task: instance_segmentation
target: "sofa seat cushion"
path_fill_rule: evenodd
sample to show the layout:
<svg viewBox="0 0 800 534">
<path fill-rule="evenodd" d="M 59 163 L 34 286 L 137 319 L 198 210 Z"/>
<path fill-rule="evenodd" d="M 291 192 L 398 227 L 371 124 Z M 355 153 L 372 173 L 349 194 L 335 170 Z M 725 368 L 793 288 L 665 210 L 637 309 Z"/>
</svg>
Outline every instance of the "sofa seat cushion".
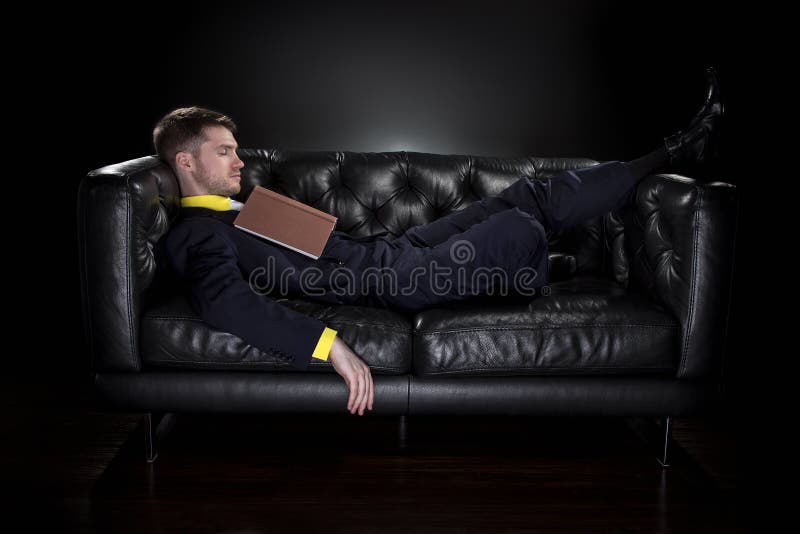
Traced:
<svg viewBox="0 0 800 534">
<path fill-rule="evenodd" d="M 280 353 L 265 353 L 232 334 L 214 329 L 197 316 L 184 296 L 173 296 L 147 309 L 141 321 L 141 354 L 145 366 L 161 368 L 168 367 L 215 370 L 298 371 L 290 366 L 288 355 Z M 412 326 L 408 317 L 387 310 L 355 306 L 332 306 L 300 300 L 281 299 L 281 304 L 318 319 L 334 330 L 370 366 L 373 374 L 407 374 L 411 369 Z M 336 372 L 330 362 L 312 359 L 307 371 Z"/>
<path fill-rule="evenodd" d="M 524 298 L 488 297 L 447 305 L 419 313 L 416 318 L 414 342 L 414 373 L 420 375 L 587 375 L 654 374 L 674 375 L 680 350 L 681 329 L 679 323 L 665 310 L 642 296 L 628 291 L 613 281 L 597 277 L 585 276 L 550 284 L 550 294 Z"/>
</svg>

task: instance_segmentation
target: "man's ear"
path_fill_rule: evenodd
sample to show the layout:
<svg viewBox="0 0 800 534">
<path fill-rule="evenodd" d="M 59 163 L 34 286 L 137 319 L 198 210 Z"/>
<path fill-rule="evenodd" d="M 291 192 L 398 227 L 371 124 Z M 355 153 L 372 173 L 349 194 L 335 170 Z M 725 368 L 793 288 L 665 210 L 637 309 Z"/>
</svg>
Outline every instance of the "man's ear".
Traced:
<svg viewBox="0 0 800 534">
<path fill-rule="evenodd" d="M 194 164 L 194 160 L 192 154 L 188 152 L 184 151 L 176 152 L 175 159 L 175 164 L 176 168 L 187 172 L 191 170 Z"/>
</svg>

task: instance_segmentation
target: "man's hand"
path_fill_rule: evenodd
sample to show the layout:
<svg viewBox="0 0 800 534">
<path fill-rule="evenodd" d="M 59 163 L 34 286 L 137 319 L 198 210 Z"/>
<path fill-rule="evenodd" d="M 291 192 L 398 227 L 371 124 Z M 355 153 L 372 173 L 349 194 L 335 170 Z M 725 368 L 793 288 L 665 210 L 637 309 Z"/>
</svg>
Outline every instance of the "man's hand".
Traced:
<svg viewBox="0 0 800 534">
<path fill-rule="evenodd" d="M 336 335 L 329 354 L 329 360 L 338 374 L 343 377 L 350 392 L 347 408 L 352 414 L 358 409 L 359 415 L 363 415 L 365 407 L 372 411 L 374 395 L 374 387 L 369 367 Z"/>
</svg>

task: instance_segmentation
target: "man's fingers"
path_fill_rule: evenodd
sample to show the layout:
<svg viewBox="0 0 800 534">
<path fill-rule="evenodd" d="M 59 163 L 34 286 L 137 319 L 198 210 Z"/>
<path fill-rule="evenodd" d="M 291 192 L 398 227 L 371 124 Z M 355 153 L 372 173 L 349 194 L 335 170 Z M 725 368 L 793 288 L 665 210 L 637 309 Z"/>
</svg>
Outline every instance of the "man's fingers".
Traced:
<svg viewBox="0 0 800 534">
<path fill-rule="evenodd" d="M 365 395 L 362 407 L 361 414 L 370 407 L 372 403 L 373 391 L 373 386 L 371 374 L 369 367 L 365 365 Z"/>
<path fill-rule="evenodd" d="M 372 402 L 373 388 L 371 373 L 368 367 L 366 373 L 366 390 L 365 407 L 365 411 L 368 409 Z"/>
<path fill-rule="evenodd" d="M 361 416 L 364 412 L 366 410 L 368 405 L 370 401 L 371 393 L 371 387 L 370 372 L 368 367 L 365 368 L 365 373 L 364 377 L 365 381 L 365 393 L 361 409 Z"/>
<path fill-rule="evenodd" d="M 354 413 L 362 409 L 363 402 L 366 392 L 366 382 L 362 372 L 358 372 L 358 395 L 356 403 L 354 409 Z"/>
<path fill-rule="evenodd" d="M 348 382 L 349 396 L 347 408 L 351 412 L 356 398 L 357 388 L 357 383 L 353 380 Z"/>
<path fill-rule="evenodd" d="M 360 383 L 362 387 L 362 394 L 359 400 L 358 409 L 359 415 L 363 415 L 364 408 L 367 398 L 369 390 L 368 384 L 368 380 L 364 374 L 362 374 Z"/>
<path fill-rule="evenodd" d="M 349 390 L 347 409 L 352 415 L 359 411 L 359 415 L 363 415 L 365 409 L 372 409 L 374 394 L 374 385 L 369 367 L 358 359 L 353 366 L 346 372 L 340 372 L 345 379 L 346 384 Z"/>
<path fill-rule="evenodd" d="M 351 383 L 351 402 L 348 403 L 348 410 L 352 415 L 356 412 L 358 408 L 361 395 L 361 376 L 356 372 Z"/>
</svg>

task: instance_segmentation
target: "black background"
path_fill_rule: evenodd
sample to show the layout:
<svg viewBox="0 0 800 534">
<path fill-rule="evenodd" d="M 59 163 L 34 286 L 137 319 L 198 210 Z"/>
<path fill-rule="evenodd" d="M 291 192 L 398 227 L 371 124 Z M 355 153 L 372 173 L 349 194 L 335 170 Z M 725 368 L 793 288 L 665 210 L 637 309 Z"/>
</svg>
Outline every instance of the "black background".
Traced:
<svg viewBox="0 0 800 534">
<path fill-rule="evenodd" d="M 95 8 L 56 8 L 16 46 L 29 52 L 23 57 L 13 51 L 9 55 L 23 92 L 6 110 L 24 127 L 11 131 L 27 149 L 22 171 L 8 179 L 30 185 L 17 205 L 27 209 L 33 197 L 40 208 L 17 233 L 17 245 L 32 261 L 14 266 L 36 280 L 26 297 L 13 297 L 12 339 L 26 347 L 7 362 L 18 373 L 46 373 L 68 380 L 89 374 L 81 321 L 75 211 L 78 181 L 93 168 L 153 153 L 150 134 L 156 120 L 176 106 L 201 105 L 230 114 L 239 125 L 239 146 L 295 150 L 408 151 L 495 156 L 582 156 L 602 160 L 635 158 L 659 146 L 663 137 L 686 125 L 703 102 L 704 67 L 717 66 L 727 101 L 725 160 L 718 178 L 739 185 L 742 198 L 727 373 L 729 411 L 738 412 L 752 393 L 752 374 L 746 363 L 757 343 L 746 303 L 756 298 L 749 263 L 755 250 L 754 222 L 766 211 L 753 180 L 753 166 L 740 163 L 758 150 L 748 129 L 757 111 L 753 103 L 767 69 L 754 41 L 758 17 L 724 4 L 565 1 L 529 2 L 499 0 L 476 2 L 232 2 L 187 8 L 144 3 Z"/>
</svg>

